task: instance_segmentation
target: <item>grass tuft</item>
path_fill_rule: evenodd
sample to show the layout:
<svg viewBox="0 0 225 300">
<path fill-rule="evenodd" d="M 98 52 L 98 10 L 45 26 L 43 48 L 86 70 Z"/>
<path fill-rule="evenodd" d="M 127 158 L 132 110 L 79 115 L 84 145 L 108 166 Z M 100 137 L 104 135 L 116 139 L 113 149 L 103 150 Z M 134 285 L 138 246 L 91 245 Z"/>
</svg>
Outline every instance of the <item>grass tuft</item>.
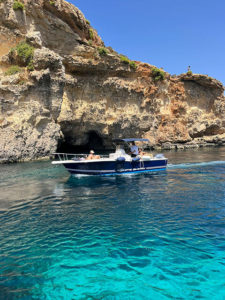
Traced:
<svg viewBox="0 0 225 300">
<path fill-rule="evenodd" d="M 98 47 L 98 51 L 99 55 L 103 56 L 108 54 L 108 50 L 106 48 L 102 47 Z"/>
<path fill-rule="evenodd" d="M 24 4 L 17 0 L 15 0 L 13 4 L 13 8 L 15 11 L 18 10 L 22 10 L 23 12 L 24 8 Z"/>
<path fill-rule="evenodd" d="M 137 66 L 135 62 L 130 60 L 129 58 L 123 55 L 120 55 L 120 61 L 124 63 L 125 64 L 129 65 L 133 70 L 136 70 Z"/>
<path fill-rule="evenodd" d="M 129 64 L 132 69 L 136 70 L 137 68 L 137 66 L 135 62 L 134 61 L 130 61 Z"/>
<path fill-rule="evenodd" d="M 31 60 L 28 65 L 27 67 L 28 71 L 34 71 L 34 67 L 33 60 Z"/>
<path fill-rule="evenodd" d="M 152 76 L 154 81 L 164 80 L 165 76 L 165 72 L 157 68 L 152 68 L 151 73 Z"/>
<path fill-rule="evenodd" d="M 126 56 L 122 55 L 120 57 L 120 61 L 124 63 L 125 64 L 129 64 L 130 61 Z"/>
<path fill-rule="evenodd" d="M 27 65 L 33 60 L 34 48 L 24 41 L 21 42 L 17 45 L 15 49 L 17 52 L 17 54 Z"/>
<path fill-rule="evenodd" d="M 14 75 L 21 72 L 23 70 L 17 65 L 13 65 L 11 66 L 5 71 L 4 75 L 7 76 Z"/>
<path fill-rule="evenodd" d="M 22 62 L 22 64 L 26 66 L 29 71 L 33 71 L 34 70 L 33 59 L 34 51 L 34 47 L 30 46 L 29 44 L 24 41 L 20 42 L 15 48 L 11 48 L 10 52 L 9 53 L 12 57 L 16 54 L 20 59 Z"/>
<path fill-rule="evenodd" d="M 94 33 L 93 29 L 89 28 L 89 36 L 90 40 L 93 40 L 94 38 Z"/>
</svg>

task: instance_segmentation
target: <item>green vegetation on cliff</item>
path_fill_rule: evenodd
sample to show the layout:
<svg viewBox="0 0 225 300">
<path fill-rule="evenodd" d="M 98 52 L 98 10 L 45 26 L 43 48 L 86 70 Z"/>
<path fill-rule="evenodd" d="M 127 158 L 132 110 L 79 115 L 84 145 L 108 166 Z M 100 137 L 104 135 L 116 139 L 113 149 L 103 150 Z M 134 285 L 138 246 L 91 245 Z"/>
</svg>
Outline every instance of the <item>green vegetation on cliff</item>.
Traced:
<svg viewBox="0 0 225 300">
<path fill-rule="evenodd" d="M 131 68 L 135 70 L 137 67 L 136 63 L 135 62 L 130 60 L 130 59 L 123 55 L 120 56 L 120 61 L 124 63 L 125 64 L 131 65 L 130 66 Z"/>
<path fill-rule="evenodd" d="M 108 50 L 107 49 L 103 47 L 99 47 L 98 49 L 98 53 L 102 56 L 103 56 L 108 54 Z"/>
<path fill-rule="evenodd" d="M 93 29 L 89 28 L 89 37 L 92 41 L 94 38 L 94 33 Z"/>
<path fill-rule="evenodd" d="M 157 68 L 152 68 L 151 73 L 152 76 L 154 81 L 164 80 L 165 76 L 165 72 Z"/>
<path fill-rule="evenodd" d="M 32 71 L 34 69 L 33 62 L 34 48 L 24 41 L 21 41 L 16 47 L 11 49 L 10 52 L 11 57 L 14 57 L 16 53 L 16 55 L 19 59 L 20 63 L 19 64 L 25 65 L 29 71 Z"/>
<path fill-rule="evenodd" d="M 34 66 L 33 61 L 32 59 L 27 66 L 27 68 L 29 71 L 33 71 L 34 70 Z"/>
<path fill-rule="evenodd" d="M 134 61 L 130 61 L 129 64 L 132 69 L 136 70 L 137 66 L 135 62 Z"/>
<path fill-rule="evenodd" d="M 16 46 L 16 50 L 19 57 L 23 59 L 27 64 L 28 65 L 33 58 L 34 50 L 35 49 L 24 41 L 23 41 L 21 42 Z"/>
<path fill-rule="evenodd" d="M 11 66 L 6 70 L 4 74 L 5 76 L 12 75 L 17 74 L 15 73 L 19 73 L 23 70 L 17 65 L 13 65 Z"/>
<path fill-rule="evenodd" d="M 13 9 L 16 10 L 24 10 L 24 4 L 19 1 L 15 0 L 13 4 Z"/>
</svg>

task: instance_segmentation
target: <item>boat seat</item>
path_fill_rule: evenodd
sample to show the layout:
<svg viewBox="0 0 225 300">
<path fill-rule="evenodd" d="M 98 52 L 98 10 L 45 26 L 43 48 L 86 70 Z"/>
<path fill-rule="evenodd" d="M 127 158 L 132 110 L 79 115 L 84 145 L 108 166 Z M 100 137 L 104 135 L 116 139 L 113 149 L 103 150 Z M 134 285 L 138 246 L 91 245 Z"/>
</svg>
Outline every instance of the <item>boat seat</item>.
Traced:
<svg viewBox="0 0 225 300">
<path fill-rule="evenodd" d="M 80 161 L 82 159 L 75 157 L 73 157 L 72 160 L 75 161 Z"/>
<path fill-rule="evenodd" d="M 133 163 L 134 162 L 136 162 L 140 161 L 140 157 L 136 157 L 132 158 Z"/>
<path fill-rule="evenodd" d="M 121 162 L 126 160 L 125 157 L 119 157 L 115 160 Z"/>
<path fill-rule="evenodd" d="M 154 158 L 161 159 L 161 158 L 165 158 L 165 156 L 164 155 L 160 153 L 161 154 L 156 154 Z"/>
<path fill-rule="evenodd" d="M 142 160 L 145 161 L 150 161 L 151 159 L 151 157 L 146 155 L 147 156 L 142 156 Z"/>
</svg>

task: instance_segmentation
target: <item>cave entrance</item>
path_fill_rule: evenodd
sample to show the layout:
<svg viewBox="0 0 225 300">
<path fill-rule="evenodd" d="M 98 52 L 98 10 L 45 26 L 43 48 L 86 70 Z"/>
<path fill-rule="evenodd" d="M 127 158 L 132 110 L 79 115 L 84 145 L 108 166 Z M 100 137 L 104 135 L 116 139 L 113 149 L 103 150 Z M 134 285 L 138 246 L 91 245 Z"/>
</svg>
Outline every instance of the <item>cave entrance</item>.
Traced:
<svg viewBox="0 0 225 300">
<path fill-rule="evenodd" d="M 95 131 L 90 131 L 87 133 L 88 137 L 88 141 L 86 146 L 88 150 L 94 149 L 95 150 L 103 150 L 104 146 L 103 140 L 101 136 Z"/>
<path fill-rule="evenodd" d="M 66 140 L 60 141 L 59 141 L 57 149 L 58 154 L 59 153 L 74 153 L 87 152 L 82 148 L 80 148 L 80 146 L 73 145 L 67 138 Z"/>
<path fill-rule="evenodd" d="M 87 153 L 91 150 L 94 150 L 101 151 L 105 149 L 103 139 L 97 131 L 92 130 L 92 131 L 87 132 L 85 135 L 86 137 L 82 143 L 78 145 L 75 137 L 72 138 L 70 134 L 65 134 L 65 131 L 64 133 L 65 139 L 60 141 L 58 145 L 57 152 L 62 153 Z"/>
</svg>

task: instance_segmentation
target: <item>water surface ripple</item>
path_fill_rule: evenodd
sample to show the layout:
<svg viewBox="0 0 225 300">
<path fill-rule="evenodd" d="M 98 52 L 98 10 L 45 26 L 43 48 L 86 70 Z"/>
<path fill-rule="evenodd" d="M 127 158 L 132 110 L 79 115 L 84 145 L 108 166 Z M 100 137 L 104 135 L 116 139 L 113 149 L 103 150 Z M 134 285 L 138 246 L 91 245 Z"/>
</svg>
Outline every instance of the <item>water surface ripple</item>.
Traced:
<svg viewBox="0 0 225 300">
<path fill-rule="evenodd" d="M 132 175 L 109 177 L 89 177 L 73 178 L 61 167 L 52 167 L 49 162 L 42 162 L 7 165 L 0 166 L 0 290 L 0 299 L 198 299 L 225 299 L 225 159 L 224 148 L 219 149 L 172 153 L 168 153 L 170 163 L 167 171 L 151 174 Z"/>
</svg>

